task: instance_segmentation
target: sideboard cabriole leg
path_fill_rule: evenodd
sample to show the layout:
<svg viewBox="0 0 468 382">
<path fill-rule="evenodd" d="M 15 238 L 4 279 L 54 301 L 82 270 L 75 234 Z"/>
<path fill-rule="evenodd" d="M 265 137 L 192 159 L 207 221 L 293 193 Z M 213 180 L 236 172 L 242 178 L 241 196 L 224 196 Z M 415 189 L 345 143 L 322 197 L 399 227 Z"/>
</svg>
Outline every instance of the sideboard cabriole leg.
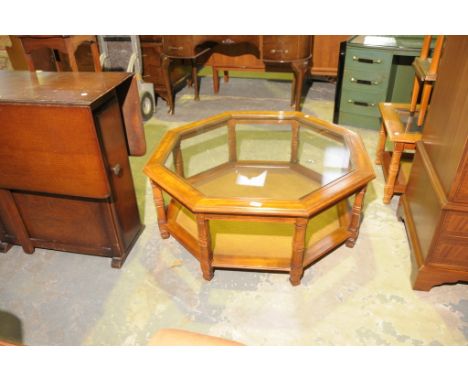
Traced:
<svg viewBox="0 0 468 382">
<path fill-rule="evenodd" d="M 346 246 L 350 248 L 354 247 L 354 246 L 359 235 L 360 224 L 363 201 L 365 196 L 366 190 L 366 186 L 356 194 L 353 206 L 351 213 L 351 219 L 350 224 L 348 230 L 352 236 L 346 241 Z"/>
<path fill-rule="evenodd" d="M 0 208 L 4 210 L 8 218 L 13 224 L 11 225 L 15 227 L 15 234 L 17 239 L 22 247 L 24 252 L 28 254 L 34 253 L 34 247 L 29 237 L 29 234 L 24 223 L 11 192 L 7 190 L 0 189 Z"/>
<path fill-rule="evenodd" d="M 166 239 L 170 237 L 170 234 L 167 227 L 167 219 L 163 196 L 161 188 L 152 180 L 151 183 L 153 193 L 153 197 L 156 209 L 157 215 L 158 226 L 160 231 L 160 234 L 163 239 Z"/>
<path fill-rule="evenodd" d="M 167 93 L 167 100 L 169 108 L 168 111 L 169 114 L 173 115 L 174 113 L 175 106 L 173 90 L 171 85 L 169 69 L 170 65 L 170 59 L 167 55 L 162 55 L 161 59 L 162 57 L 161 65 L 163 77 L 164 85 L 166 89 Z"/>
<path fill-rule="evenodd" d="M 296 218 L 295 229 L 293 239 L 293 243 L 292 256 L 290 270 L 290 281 L 293 286 L 299 285 L 304 271 L 303 265 L 303 261 L 305 248 L 305 236 L 308 219 L 304 218 Z"/>
<path fill-rule="evenodd" d="M 308 65 L 308 61 L 295 62 L 292 62 L 291 66 L 295 74 L 296 82 L 295 86 L 294 111 L 301 111 L 301 99 L 304 81 L 306 72 Z"/>
<path fill-rule="evenodd" d="M 214 274 L 212 263 L 212 258 L 213 256 L 211 248 L 211 242 L 209 226 L 209 220 L 202 214 L 197 214 L 196 216 L 198 232 L 198 236 L 200 252 L 200 263 L 204 279 L 209 281 L 213 278 Z"/>
<path fill-rule="evenodd" d="M 383 158 L 387 136 L 385 126 L 382 122 L 379 134 L 379 140 L 377 146 L 375 163 L 378 165 L 382 165 L 383 163 Z"/>
<path fill-rule="evenodd" d="M 384 187 L 384 191 L 383 204 L 389 204 L 393 195 L 394 191 L 394 187 L 399 170 L 401 157 L 404 149 L 404 143 L 395 143 L 388 171 L 388 176 Z"/>
<path fill-rule="evenodd" d="M 194 89 L 194 100 L 198 101 L 200 100 L 199 93 L 199 81 L 197 71 L 198 73 L 196 59 L 194 59 L 191 61 L 192 65 L 192 78 Z"/>
<path fill-rule="evenodd" d="M 291 88 L 290 106 L 293 107 L 294 107 L 296 91 L 297 82 L 296 75 L 296 74 L 293 70 L 293 78 Z"/>
</svg>

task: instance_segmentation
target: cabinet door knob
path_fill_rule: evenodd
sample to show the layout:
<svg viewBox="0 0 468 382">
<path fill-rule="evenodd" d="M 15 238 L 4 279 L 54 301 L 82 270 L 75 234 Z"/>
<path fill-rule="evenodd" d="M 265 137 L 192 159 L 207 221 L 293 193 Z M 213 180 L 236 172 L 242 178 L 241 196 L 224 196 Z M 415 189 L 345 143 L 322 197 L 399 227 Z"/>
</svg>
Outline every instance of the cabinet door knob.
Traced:
<svg viewBox="0 0 468 382">
<path fill-rule="evenodd" d="M 117 164 L 111 167 L 111 171 L 115 176 L 119 176 L 121 173 L 121 171 L 122 169 L 120 164 Z"/>
</svg>

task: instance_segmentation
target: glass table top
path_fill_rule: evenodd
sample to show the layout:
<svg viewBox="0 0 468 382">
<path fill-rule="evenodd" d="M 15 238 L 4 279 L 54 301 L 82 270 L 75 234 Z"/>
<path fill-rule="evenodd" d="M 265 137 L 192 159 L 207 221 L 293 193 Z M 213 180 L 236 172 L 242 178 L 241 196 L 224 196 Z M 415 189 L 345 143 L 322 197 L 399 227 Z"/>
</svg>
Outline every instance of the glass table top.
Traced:
<svg viewBox="0 0 468 382">
<path fill-rule="evenodd" d="M 231 120 L 213 126 L 200 126 L 192 130 L 187 130 L 178 135 L 163 161 L 164 167 L 209 198 L 236 198 L 249 199 L 254 207 L 257 200 L 271 199 L 278 200 L 297 200 L 352 172 L 354 167 L 350 150 L 343 136 L 319 124 L 299 122 L 293 119 L 238 120 Z"/>
</svg>

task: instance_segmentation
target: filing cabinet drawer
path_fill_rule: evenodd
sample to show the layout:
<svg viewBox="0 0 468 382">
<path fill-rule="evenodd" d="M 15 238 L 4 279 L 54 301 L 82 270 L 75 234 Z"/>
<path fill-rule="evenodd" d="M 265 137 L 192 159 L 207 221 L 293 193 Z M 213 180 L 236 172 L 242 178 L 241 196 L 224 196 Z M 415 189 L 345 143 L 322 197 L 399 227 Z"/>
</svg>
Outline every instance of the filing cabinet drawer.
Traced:
<svg viewBox="0 0 468 382">
<path fill-rule="evenodd" d="M 341 110 L 344 111 L 367 116 L 379 117 L 380 113 L 378 107 L 378 103 L 385 101 L 385 92 L 377 92 L 379 93 L 356 91 L 347 89 L 343 89 L 341 99 Z"/>
<path fill-rule="evenodd" d="M 343 89 L 347 89 L 355 91 L 374 92 L 386 92 L 388 85 L 388 74 L 381 72 L 366 71 L 350 70 L 345 70 L 343 74 Z"/>
<path fill-rule="evenodd" d="M 349 70 L 366 71 L 389 73 L 391 68 L 392 60 L 392 53 L 388 52 L 384 52 L 380 50 L 363 49 L 355 48 L 350 48 L 346 55 L 345 70 Z"/>
</svg>

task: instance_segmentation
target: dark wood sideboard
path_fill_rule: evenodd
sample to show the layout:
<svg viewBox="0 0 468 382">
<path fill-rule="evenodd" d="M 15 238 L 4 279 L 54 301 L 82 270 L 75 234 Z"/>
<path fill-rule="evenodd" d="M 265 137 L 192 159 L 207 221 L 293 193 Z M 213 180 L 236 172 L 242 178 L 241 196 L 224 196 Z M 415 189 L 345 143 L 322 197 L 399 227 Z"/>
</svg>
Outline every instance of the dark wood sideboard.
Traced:
<svg viewBox="0 0 468 382">
<path fill-rule="evenodd" d="M 112 267 L 120 268 L 143 227 L 140 220 L 129 162 L 128 155 L 143 155 L 146 149 L 136 81 L 130 73 L 96 73 L 0 71 L 0 251 L 6 252 L 12 245 L 21 245 L 25 253 L 33 253 L 36 247 L 103 256 L 112 258 Z"/>
<path fill-rule="evenodd" d="M 421 141 L 417 142 L 414 161 L 405 194 L 400 198 L 399 216 L 404 219 L 411 246 L 413 267 L 412 276 L 413 288 L 419 290 L 430 290 L 433 286 L 461 281 L 468 281 L 468 105 L 467 101 L 468 89 L 468 36 L 448 36 L 442 54 L 437 79 Z"/>
</svg>

